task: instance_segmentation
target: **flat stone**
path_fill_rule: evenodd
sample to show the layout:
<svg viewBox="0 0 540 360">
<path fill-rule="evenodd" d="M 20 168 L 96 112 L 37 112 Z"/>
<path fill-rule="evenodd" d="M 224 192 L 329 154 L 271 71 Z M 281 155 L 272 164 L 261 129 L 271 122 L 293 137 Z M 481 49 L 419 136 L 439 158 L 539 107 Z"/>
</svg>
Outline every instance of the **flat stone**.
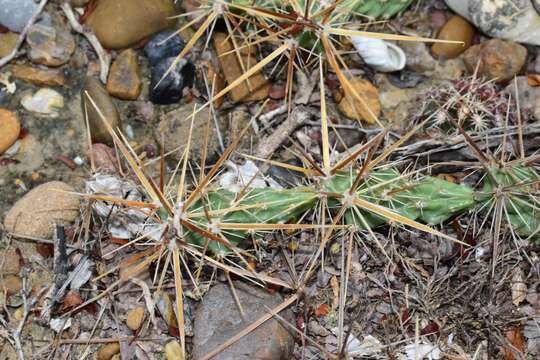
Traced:
<svg viewBox="0 0 540 360">
<path fill-rule="evenodd" d="M 239 302 L 243 305 L 244 318 L 241 314 L 229 287 L 224 284 L 217 284 L 209 290 L 196 312 L 195 319 L 193 358 L 199 359 L 242 331 L 256 320 L 269 313 L 269 310 L 282 303 L 283 299 L 277 294 L 271 294 L 262 289 L 250 287 L 237 281 L 234 285 Z M 295 341 L 291 335 L 277 319 L 273 318 L 267 321 L 256 329 L 212 358 L 216 360 L 234 360 L 261 359 L 270 360 L 291 359 Z M 293 317 L 290 310 L 286 310 L 279 313 L 286 321 L 293 322 Z"/>
<path fill-rule="evenodd" d="M 121 120 L 117 109 L 112 99 L 107 91 L 103 86 L 99 80 L 93 77 L 88 77 L 81 94 L 82 102 L 82 111 L 85 115 L 85 107 L 88 114 L 87 120 L 89 124 L 92 142 L 97 143 L 102 143 L 113 146 L 113 139 L 102 119 L 99 112 L 101 112 L 107 123 L 114 129 L 121 127 Z"/>
<path fill-rule="evenodd" d="M 222 71 L 228 84 L 231 84 L 245 73 L 235 52 L 231 52 L 234 48 L 233 44 L 225 33 L 214 33 L 213 37 L 215 46 Z M 260 71 L 254 74 L 248 79 L 230 91 L 230 96 L 234 102 L 246 102 L 262 100 L 268 98 L 271 85 Z M 257 57 L 254 48 L 249 47 L 240 50 L 243 65 L 246 71 L 257 64 Z"/>
<path fill-rule="evenodd" d="M 34 0 L 0 0 L 0 24 L 15 32 L 21 32 L 36 11 L 37 11 L 38 5 Z"/>
<path fill-rule="evenodd" d="M 16 45 L 19 35 L 15 33 L 9 32 L 5 33 L 0 33 L 0 58 L 4 57 L 8 55 L 12 52 Z"/>
<path fill-rule="evenodd" d="M 58 110 L 64 107 L 64 101 L 63 96 L 54 90 L 47 88 L 42 88 L 35 93 L 26 95 L 21 99 L 21 103 L 26 110 L 36 113 L 46 115 L 53 117 L 58 116 Z"/>
<path fill-rule="evenodd" d="M 20 261 L 21 259 L 17 251 L 13 250 L 5 250 L 0 252 L 0 275 L 11 275 L 18 274 L 21 268 Z"/>
<path fill-rule="evenodd" d="M 0 155 L 4 153 L 8 148 L 12 146 L 19 137 L 20 131 L 21 126 L 16 114 L 6 109 L 0 108 Z"/>
<path fill-rule="evenodd" d="M 193 103 L 183 105 L 179 108 L 166 113 L 161 116 L 161 120 L 155 132 L 156 139 L 159 143 L 163 133 L 164 137 L 164 146 L 166 152 L 176 150 L 171 156 L 178 160 L 181 158 L 182 151 L 188 143 L 192 115 L 197 104 Z M 200 159 L 204 145 L 205 131 L 208 123 L 209 129 L 207 155 L 210 159 L 219 149 L 219 144 L 217 132 L 215 129 L 214 122 L 207 109 L 197 113 L 194 118 L 191 141 L 191 159 L 195 160 Z M 200 103 L 197 108 L 200 108 Z"/>
<path fill-rule="evenodd" d="M 54 224 L 68 224 L 74 221 L 79 213 L 80 198 L 78 196 L 68 193 L 76 191 L 69 185 L 59 181 L 53 181 L 41 185 L 31 190 L 15 203 L 6 215 L 4 222 L 7 231 L 28 236 L 50 239 L 54 233 Z"/>
<path fill-rule="evenodd" d="M 140 71 L 136 52 L 130 48 L 121 52 L 112 65 L 110 71 L 107 83 L 107 90 L 111 95 L 124 100 L 136 100 L 141 92 L 142 82 L 140 76 Z"/>
<path fill-rule="evenodd" d="M 173 0 L 101 0 L 88 18 L 86 23 L 94 32 L 104 47 L 114 49 L 118 49 L 127 47 L 161 30 L 171 27 L 175 24 L 175 19 L 169 19 L 176 14 L 176 12 Z"/>
<path fill-rule="evenodd" d="M 380 116 L 381 108 L 378 89 L 367 80 L 357 78 L 349 80 L 351 85 L 363 101 L 358 100 L 351 91 L 344 89 L 344 95 L 338 105 L 338 110 L 344 115 L 351 119 L 362 120 L 371 123 L 375 123 L 376 119 Z"/>
<path fill-rule="evenodd" d="M 512 42 L 496 39 L 491 39 L 479 44 L 471 47 L 463 54 L 463 59 L 467 69 L 470 73 L 474 73 L 478 67 L 478 74 L 490 80 L 495 80 L 498 82 L 502 82 L 512 79 L 523 67 L 527 57 L 527 49 L 522 45 Z"/>
<path fill-rule="evenodd" d="M 26 65 L 13 65 L 8 69 L 13 77 L 22 81 L 36 85 L 41 86 L 65 86 L 67 81 L 63 71 L 58 69 L 46 69 L 38 68 Z"/>
<path fill-rule="evenodd" d="M 75 42 L 74 38 L 68 30 L 57 27 L 57 28 L 40 24 L 33 24 L 29 30 L 26 39 L 29 48 L 28 57 L 32 62 L 49 66 L 60 66 L 68 62 L 75 49 Z"/>
<path fill-rule="evenodd" d="M 126 320 L 126 324 L 128 328 L 134 331 L 138 330 L 142 324 L 142 323 L 144 319 L 145 312 L 145 308 L 141 307 L 136 307 L 136 308 L 129 310 L 127 314 Z"/>
</svg>

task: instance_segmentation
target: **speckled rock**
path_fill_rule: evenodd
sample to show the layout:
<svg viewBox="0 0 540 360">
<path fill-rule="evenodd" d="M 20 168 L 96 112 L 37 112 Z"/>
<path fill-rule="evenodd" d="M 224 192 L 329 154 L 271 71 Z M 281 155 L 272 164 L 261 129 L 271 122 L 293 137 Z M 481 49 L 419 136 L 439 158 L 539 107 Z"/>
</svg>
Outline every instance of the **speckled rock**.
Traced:
<svg viewBox="0 0 540 360">
<path fill-rule="evenodd" d="M 38 186 L 27 193 L 21 199 L 16 202 L 6 215 L 4 222 L 7 231 L 24 235 L 48 239 L 52 237 L 54 229 L 54 224 L 68 224 L 74 221 L 79 213 L 80 199 L 78 196 L 68 193 L 75 191 L 70 185 L 59 181 L 53 181 Z"/>
<path fill-rule="evenodd" d="M 25 82 L 40 86 L 65 86 L 67 81 L 63 71 L 58 69 L 41 68 L 25 65 L 21 65 L 17 64 L 10 67 L 9 70 L 14 78 L 18 79 Z"/>
<path fill-rule="evenodd" d="M 93 77 L 88 77 L 87 79 L 81 95 L 82 101 L 82 110 L 85 115 L 85 106 L 88 113 L 88 121 L 90 128 L 92 142 L 97 143 L 103 143 L 109 145 L 113 145 L 113 140 L 108 130 L 95 106 L 97 107 L 109 125 L 114 129 L 121 126 L 120 116 L 116 107 L 108 92 L 103 86 L 99 80 Z M 92 104 L 92 100 L 96 105 Z"/>
<path fill-rule="evenodd" d="M 237 334 L 262 316 L 268 314 L 269 310 L 282 303 L 283 299 L 277 294 L 271 294 L 262 289 L 250 287 L 242 283 L 236 282 L 234 286 L 238 297 L 244 311 L 244 319 L 242 317 L 231 292 L 230 287 L 224 284 L 219 284 L 212 287 L 203 299 L 195 315 L 195 325 L 193 357 L 199 359 Z M 291 335 L 277 319 L 271 319 L 212 358 L 216 360 L 238 360 L 259 359 L 272 360 L 291 359 L 294 345 L 294 340 Z M 292 323 L 292 315 L 289 309 L 279 314 L 288 321 Z"/>
<path fill-rule="evenodd" d="M 16 114 L 8 110 L 0 108 L 0 155 L 4 153 L 7 149 L 13 145 L 19 136 L 21 126 Z"/>
<path fill-rule="evenodd" d="M 478 65 L 478 74 L 490 80 L 495 80 L 499 82 L 503 82 L 510 79 L 522 69 L 525 63 L 527 56 L 527 49 L 523 46 L 519 44 L 498 39 L 490 39 L 478 45 L 473 46 L 464 53 L 463 59 L 468 71 L 474 73 Z"/>
<path fill-rule="evenodd" d="M 161 116 L 161 120 L 155 132 L 155 137 L 158 143 L 159 143 L 163 133 L 164 137 L 165 152 L 174 151 L 171 156 L 177 159 L 181 159 L 181 150 L 187 145 L 191 123 L 191 117 L 194 111 L 196 104 L 200 108 L 200 104 L 192 103 L 183 105 L 179 108 L 166 113 Z M 210 115 L 207 109 L 197 113 L 194 118 L 192 134 L 191 147 L 192 160 L 200 159 L 204 142 L 204 136 L 207 123 L 210 127 L 207 152 L 209 158 L 219 150 L 219 143 L 213 120 Z"/>
<path fill-rule="evenodd" d="M 21 32 L 36 11 L 38 7 L 37 3 L 33 0 L 0 0 L 0 24 L 15 32 Z"/>
<path fill-rule="evenodd" d="M 29 48 L 28 57 L 32 62 L 49 66 L 60 66 L 68 62 L 75 49 L 75 39 L 67 29 L 39 24 L 34 24 L 29 29 L 26 40 Z"/>
<path fill-rule="evenodd" d="M 440 31 L 437 37 L 440 40 L 446 40 L 461 41 L 465 44 L 456 44 L 434 43 L 432 47 L 432 52 L 437 58 L 446 59 L 457 57 L 471 46 L 475 32 L 474 27 L 463 18 L 456 15 L 449 19 Z"/>
<path fill-rule="evenodd" d="M 136 52 L 130 48 L 121 52 L 112 65 L 107 82 L 107 90 L 111 95 L 124 100 L 136 100 L 140 94 L 142 83 L 140 76 L 140 71 Z"/>
<path fill-rule="evenodd" d="M 15 46 L 18 39 L 18 34 L 10 32 L 6 32 L 8 33 L 0 33 L 0 58 L 4 57 L 11 53 Z"/>
<path fill-rule="evenodd" d="M 363 120 L 369 123 L 374 123 L 381 113 L 381 105 L 380 105 L 378 89 L 368 81 L 363 79 L 352 79 L 350 82 L 352 86 L 364 102 L 359 101 L 352 93 L 351 91 L 344 91 L 344 97 L 339 101 L 338 110 L 343 114 L 349 118 L 359 120 Z"/>
<path fill-rule="evenodd" d="M 168 19 L 176 13 L 173 0 L 101 0 L 86 22 L 92 29 L 102 44 L 107 48 L 117 49 L 124 48 L 137 42 L 159 31 L 174 25 L 175 19 Z"/>
</svg>

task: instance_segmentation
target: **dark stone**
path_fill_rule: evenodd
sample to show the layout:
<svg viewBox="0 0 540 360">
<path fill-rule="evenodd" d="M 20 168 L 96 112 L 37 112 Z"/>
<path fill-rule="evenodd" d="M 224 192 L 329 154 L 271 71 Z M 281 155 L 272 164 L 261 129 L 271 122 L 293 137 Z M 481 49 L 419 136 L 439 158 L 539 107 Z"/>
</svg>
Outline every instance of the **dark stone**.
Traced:
<svg viewBox="0 0 540 360">
<path fill-rule="evenodd" d="M 399 88 L 414 88 L 420 83 L 425 80 L 425 76 L 412 71 L 403 70 L 399 72 L 388 74 L 387 76 L 390 83 Z"/>
<path fill-rule="evenodd" d="M 301 184 L 304 178 L 304 174 L 300 172 L 291 170 L 278 166 L 271 165 L 268 170 L 266 174 L 278 182 L 282 186 L 286 188 L 290 188 Z M 296 166 L 303 167 L 302 162 L 296 159 L 292 159 L 285 162 L 285 163 Z"/>
<path fill-rule="evenodd" d="M 173 63 L 175 59 L 174 57 L 164 59 L 164 60 L 153 65 L 151 70 L 150 99 L 154 104 L 168 104 L 177 103 L 182 97 L 182 92 L 185 87 L 191 87 L 193 84 L 195 76 L 195 66 L 183 58 L 180 61 L 170 73 L 164 78 L 163 77 L 169 68 Z"/>
<path fill-rule="evenodd" d="M 5 105 L 8 101 L 9 97 L 9 95 L 6 88 L 1 86 L 0 87 L 0 106 L 1 106 Z"/>
<path fill-rule="evenodd" d="M 253 287 L 237 281 L 234 285 L 238 299 L 244 310 L 244 317 L 240 312 L 231 291 L 230 287 L 224 284 L 218 284 L 212 287 L 204 297 L 202 302 L 196 311 L 194 324 L 193 353 L 193 359 L 199 359 L 213 350 L 237 334 L 255 321 L 268 313 L 283 301 L 282 297 L 276 293 L 271 294 L 263 289 Z M 250 360 L 254 359 L 275 360 L 291 360 L 294 347 L 294 339 L 289 330 L 274 317 L 263 324 L 212 358 L 214 360 Z M 291 310 L 287 309 L 278 314 L 287 322 L 294 324 L 294 318 Z"/>
<path fill-rule="evenodd" d="M 178 56 L 183 49 L 185 45 L 182 39 L 178 35 L 172 36 L 169 40 L 168 38 L 175 33 L 169 30 L 158 33 L 145 45 L 144 50 L 148 58 L 150 63 L 153 65 L 160 63 L 164 59 Z"/>
</svg>

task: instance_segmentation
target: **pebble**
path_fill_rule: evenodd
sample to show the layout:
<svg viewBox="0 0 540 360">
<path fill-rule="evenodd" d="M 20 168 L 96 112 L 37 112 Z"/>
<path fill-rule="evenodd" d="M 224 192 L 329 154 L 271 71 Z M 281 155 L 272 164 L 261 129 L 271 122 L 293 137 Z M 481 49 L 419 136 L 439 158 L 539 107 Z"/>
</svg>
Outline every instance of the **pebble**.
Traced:
<svg viewBox="0 0 540 360">
<path fill-rule="evenodd" d="M 374 116 L 378 118 L 381 112 L 381 108 L 378 89 L 368 81 L 363 79 L 353 79 L 349 81 L 358 94 L 365 102 L 371 112 L 349 91 L 344 91 L 345 95 L 338 104 L 338 110 L 348 118 L 365 121 L 369 123 L 375 123 L 376 120 Z"/>
<path fill-rule="evenodd" d="M 64 99 L 61 94 L 60 94 L 54 90 L 47 88 L 42 88 L 34 94 L 27 94 L 21 99 L 21 103 L 24 108 L 29 111 L 45 115 L 49 115 L 53 117 L 58 116 L 58 110 L 64 107 Z"/>
<path fill-rule="evenodd" d="M 157 64 L 161 62 L 166 58 L 175 58 L 184 48 L 185 44 L 181 37 L 175 34 L 175 31 L 167 30 L 154 35 L 150 41 L 144 46 L 144 51 L 151 65 Z"/>
<path fill-rule="evenodd" d="M 16 275 L 7 275 L 5 276 L 0 276 L 0 291 L 5 291 L 6 292 L 8 296 L 16 294 L 22 289 L 22 281 L 20 277 Z"/>
<path fill-rule="evenodd" d="M 87 19 L 86 23 L 94 32 L 104 47 L 114 49 L 124 48 L 134 44 L 143 39 L 157 32 L 173 26 L 175 23 L 175 19 L 169 19 L 176 14 L 175 6 L 173 0 L 101 0 Z"/>
<path fill-rule="evenodd" d="M 181 59 L 171 72 L 164 78 L 163 77 L 174 62 L 175 58 L 167 58 L 162 61 L 152 66 L 151 73 L 150 93 L 149 97 L 152 102 L 156 104 L 171 104 L 179 102 L 182 97 L 184 87 L 192 87 L 195 77 L 195 69 L 194 65 L 184 59 Z"/>
<path fill-rule="evenodd" d="M 234 285 L 238 301 L 243 305 L 244 316 L 242 317 L 229 286 L 224 284 L 218 284 L 211 288 L 203 299 L 195 315 L 195 320 L 193 358 L 199 359 L 212 350 L 237 334 L 262 316 L 268 314 L 269 309 L 273 308 L 283 301 L 280 295 L 276 293 L 271 294 L 262 289 L 251 287 L 237 281 Z M 291 359 L 294 346 L 294 339 L 291 335 L 278 320 L 274 318 L 266 322 L 212 358 L 216 360 L 224 360 L 263 359 L 268 360 Z M 290 310 L 284 310 L 279 315 L 289 322 L 293 322 L 293 317 Z"/>
<path fill-rule="evenodd" d="M 99 80 L 93 77 L 88 77 L 81 94 L 82 100 L 82 111 L 85 115 L 85 107 L 88 114 L 88 120 L 92 142 L 97 143 L 103 143 L 112 146 L 113 144 L 113 139 L 111 136 L 100 115 L 92 103 L 87 97 L 86 92 L 90 98 L 95 104 L 105 119 L 113 129 L 115 129 L 121 126 L 121 120 L 117 109 L 112 99 L 107 91 L 103 86 Z"/>
<path fill-rule="evenodd" d="M 29 30 L 26 39 L 29 48 L 28 57 L 32 62 L 49 66 L 60 66 L 68 62 L 75 49 L 75 42 L 74 38 L 68 30 L 58 27 L 54 27 L 41 24 L 33 24 Z"/>
<path fill-rule="evenodd" d="M 76 195 L 69 193 L 76 191 L 69 185 L 59 181 L 51 181 L 38 186 L 30 191 L 17 201 L 7 213 L 4 220 L 4 225 L 7 231 L 20 234 L 24 236 L 29 236 L 49 239 L 53 236 L 54 224 L 68 224 L 74 221 L 79 213 L 80 198 Z"/>
<path fill-rule="evenodd" d="M 92 157 L 96 173 L 111 174 L 116 174 L 118 170 L 117 168 L 118 160 L 113 149 L 105 144 L 100 143 L 92 144 L 91 150 L 91 154 L 88 154 L 88 158 Z"/>
<path fill-rule="evenodd" d="M 184 358 L 180 344 L 176 341 L 172 340 L 165 345 L 165 352 L 167 360 L 183 360 Z"/>
<path fill-rule="evenodd" d="M 0 24 L 15 32 L 21 32 L 36 11 L 38 7 L 37 3 L 33 0 L 0 0 Z"/>
<path fill-rule="evenodd" d="M 528 111 L 535 117 L 537 121 L 540 121 L 540 87 L 534 87 L 529 85 L 528 81 L 527 76 L 518 76 L 516 79 L 517 86 L 518 96 L 520 103 L 520 107 L 522 111 Z M 513 97 L 515 96 L 515 86 L 513 81 L 505 88 L 505 92 L 509 95 Z"/>
<path fill-rule="evenodd" d="M 113 343 L 110 343 L 101 347 L 97 354 L 97 360 L 109 360 L 113 358 L 116 355 L 120 353 L 120 344 L 117 342 Z"/>
<path fill-rule="evenodd" d="M 142 83 L 140 76 L 140 71 L 136 52 L 130 48 L 121 52 L 112 65 L 110 71 L 107 83 L 107 90 L 111 95 L 124 100 L 136 100 L 141 93 Z"/>
<path fill-rule="evenodd" d="M 222 72 L 228 84 L 232 83 L 245 73 L 244 72 L 236 54 L 231 52 L 234 48 L 232 42 L 228 39 L 228 35 L 221 33 L 214 33 L 214 45 L 218 54 L 218 58 Z M 245 81 L 230 91 L 230 96 L 234 102 L 246 102 L 262 100 L 268 98 L 271 86 L 264 76 L 261 72 L 257 72 L 248 79 L 249 81 Z M 257 64 L 257 57 L 254 48 L 245 48 L 239 51 L 246 71 Z"/>
<path fill-rule="evenodd" d="M 440 31 L 437 38 L 440 40 L 450 40 L 461 41 L 465 44 L 456 44 L 434 43 L 432 46 L 432 51 L 435 56 L 440 59 L 448 59 L 456 57 L 468 49 L 472 44 L 475 33 L 474 27 L 462 17 L 455 15 L 449 19 Z"/>
<path fill-rule="evenodd" d="M 21 126 L 16 114 L 8 110 L 0 108 L 0 155 L 4 153 L 8 149 L 16 142 L 19 136 Z"/>
<path fill-rule="evenodd" d="M 13 250 L 5 250 L 0 252 L 0 275 L 13 275 L 18 274 L 21 268 L 20 261 L 21 259 L 17 251 Z"/>
<path fill-rule="evenodd" d="M 164 134 L 164 142 L 165 152 L 174 151 L 171 155 L 175 159 L 180 160 L 182 152 L 177 149 L 182 149 L 187 145 L 191 123 L 191 116 L 195 109 L 195 105 L 202 106 L 193 102 L 184 105 L 179 108 L 166 113 L 161 116 L 161 120 L 155 132 L 155 139 L 159 141 Z M 209 158 L 219 150 L 219 143 L 213 120 L 208 111 L 203 110 L 195 115 L 193 126 L 191 142 L 191 155 L 194 160 L 200 159 L 204 143 L 205 129 L 208 123 L 210 127 L 207 152 Z"/>
<path fill-rule="evenodd" d="M 41 86 L 65 86 L 67 81 L 63 71 L 58 69 L 46 69 L 38 68 L 26 65 L 13 65 L 8 69 L 13 77 L 22 81 L 36 85 Z"/>
<path fill-rule="evenodd" d="M 144 320 L 145 310 L 143 307 L 138 307 L 128 311 L 126 319 L 126 324 L 128 328 L 134 331 L 138 330 L 142 324 L 143 320 Z"/>
<path fill-rule="evenodd" d="M 18 39 L 18 34 L 10 32 L 6 32 L 8 33 L 0 33 L 0 58 L 4 57 L 10 54 L 15 47 Z"/>
<path fill-rule="evenodd" d="M 498 82 L 504 82 L 514 77 L 523 67 L 527 58 L 527 49 L 522 45 L 512 42 L 496 39 L 490 39 L 478 45 L 473 46 L 464 53 L 463 59 L 467 69 L 470 73 L 474 73 L 478 65 L 478 74 L 489 80 L 495 80 Z"/>
</svg>

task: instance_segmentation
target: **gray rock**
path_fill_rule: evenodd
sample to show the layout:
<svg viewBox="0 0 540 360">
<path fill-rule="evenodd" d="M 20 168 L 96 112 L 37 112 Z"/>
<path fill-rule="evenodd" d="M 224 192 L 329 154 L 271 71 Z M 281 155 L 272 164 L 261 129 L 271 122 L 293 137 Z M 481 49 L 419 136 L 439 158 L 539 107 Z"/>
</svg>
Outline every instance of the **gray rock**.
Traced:
<svg viewBox="0 0 540 360">
<path fill-rule="evenodd" d="M 537 121 L 540 121 L 540 87 L 533 87 L 528 84 L 527 76 L 520 76 L 516 78 L 520 106 L 521 110 L 528 111 L 535 117 Z M 515 96 L 515 90 L 514 83 L 512 82 L 506 87 L 505 92 L 512 96 Z"/>
<path fill-rule="evenodd" d="M 193 359 L 199 359 L 237 334 L 283 301 L 279 294 L 270 294 L 263 290 L 258 288 L 249 287 L 237 281 L 234 286 L 244 311 L 244 318 L 243 320 L 229 287 L 223 284 L 219 284 L 213 287 L 205 296 L 195 315 Z M 245 360 L 249 359 L 270 360 L 291 359 L 294 345 L 294 340 L 288 330 L 275 319 L 271 319 L 214 357 L 213 360 Z M 281 311 L 280 316 L 291 322 L 293 318 L 290 310 Z"/>
<path fill-rule="evenodd" d="M 33 0 L 0 0 L 0 24 L 8 28 L 14 32 L 21 32 L 30 19 L 37 10 L 38 6 Z"/>
</svg>

